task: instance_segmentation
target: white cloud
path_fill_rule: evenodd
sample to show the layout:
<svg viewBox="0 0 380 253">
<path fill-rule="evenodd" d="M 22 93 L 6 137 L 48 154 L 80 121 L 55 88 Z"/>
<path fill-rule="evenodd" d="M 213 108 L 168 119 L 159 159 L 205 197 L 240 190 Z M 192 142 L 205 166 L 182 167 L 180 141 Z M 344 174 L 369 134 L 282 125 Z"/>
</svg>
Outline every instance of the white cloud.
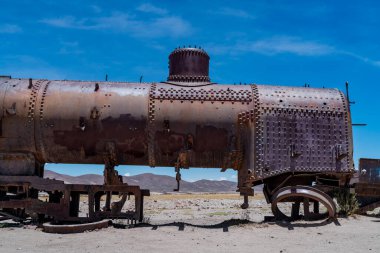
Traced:
<svg viewBox="0 0 380 253">
<path fill-rule="evenodd" d="M 331 54 L 336 52 L 335 48 L 329 45 L 310 40 L 304 40 L 298 37 L 286 36 L 276 36 L 267 38 L 251 41 L 243 40 L 238 43 L 235 43 L 235 45 L 213 45 L 209 46 L 211 51 L 216 54 L 223 54 L 227 53 L 231 55 L 236 55 L 248 53 L 255 53 L 267 55 L 271 56 L 286 53 L 291 54 L 295 54 L 301 56 L 318 56 Z"/>
<path fill-rule="evenodd" d="M 220 176 L 219 181 L 224 181 L 228 179 L 225 177 L 221 177 Z"/>
<path fill-rule="evenodd" d="M 126 13 L 116 12 L 111 15 L 95 18 L 76 18 L 72 16 L 67 16 L 58 18 L 44 19 L 39 22 L 41 22 L 54 27 L 87 30 L 93 30 L 108 31 L 128 33 L 135 37 L 151 38 L 164 37 L 175 37 L 173 38 L 189 36 L 194 31 L 190 23 L 178 16 L 165 16 L 149 19 L 139 19 Z"/>
<path fill-rule="evenodd" d="M 130 173 L 126 173 L 123 175 L 127 177 L 131 176 Z"/>
<path fill-rule="evenodd" d="M 313 56 L 339 55 L 344 56 L 348 56 L 380 68 L 380 60 L 376 60 L 353 53 L 348 51 L 340 50 L 331 45 L 312 40 L 305 40 L 299 37 L 287 36 L 273 36 L 275 37 L 266 38 L 253 41 L 242 41 L 233 45 L 208 44 L 207 47 L 212 54 L 221 55 L 228 54 L 232 57 L 248 53 L 256 53 L 271 56 L 275 56 L 281 54 L 291 54 L 308 57 Z"/>
<path fill-rule="evenodd" d="M 157 7 L 149 3 L 144 3 L 146 4 L 141 4 L 141 5 L 137 7 L 137 11 L 138 10 L 142 12 L 155 14 L 160 15 L 164 15 L 168 13 L 169 12 L 165 9 Z"/>
<path fill-rule="evenodd" d="M 364 57 L 354 53 L 346 51 L 341 51 L 338 53 L 350 56 L 359 60 L 365 63 L 367 63 L 377 67 L 380 67 L 380 61 L 378 60 L 374 60 L 367 57 Z"/>
<path fill-rule="evenodd" d="M 244 43 L 238 45 L 236 49 L 240 51 L 251 52 L 249 51 L 269 55 L 274 55 L 278 54 L 287 53 L 299 55 L 304 56 L 314 56 L 325 55 L 330 54 L 335 52 L 334 48 L 328 45 L 314 41 L 303 40 L 297 37 L 283 36 L 277 36 L 271 38 Z"/>
<path fill-rule="evenodd" d="M 63 17 L 47 19 L 43 19 L 39 21 L 42 23 L 44 23 L 51 26 L 63 28 L 74 28 L 81 29 L 83 25 L 83 19 L 82 21 L 78 20 L 72 16 L 65 16 Z"/>
<path fill-rule="evenodd" d="M 4 24 L 0 25 L 0 33 L 7 33 L 11 34 L 18 33 L 22 32 L 22 28 L 20 26 L 13 24 Z"/>
<path fill-rule="evenodd" d="M 223 7 L 215 11 L 212 11 L 212 13 L 218 14 L 220 15 L 236 17 L 241 18 L 250 19 L 254 19 L 255 17 L 255 16 L 248 12 L 244 10 L 240 9 L 231 8 L 227 7 Z"/>
</svg>

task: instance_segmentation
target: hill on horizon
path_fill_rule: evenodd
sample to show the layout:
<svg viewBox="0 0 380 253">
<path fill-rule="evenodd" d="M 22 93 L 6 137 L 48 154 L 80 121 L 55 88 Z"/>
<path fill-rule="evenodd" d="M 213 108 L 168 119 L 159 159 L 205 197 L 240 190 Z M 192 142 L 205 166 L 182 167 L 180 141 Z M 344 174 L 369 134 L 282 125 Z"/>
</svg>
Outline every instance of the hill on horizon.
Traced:
<svg viewBox="0 0 380 253">
<path fill-rule="evenodd" d="M 123 182 L 133 185 L 137 185 L 144 189 L 148 189 L 152 192 L 164 193 L 173 191 L 177 184 L 175 178 L 170 176 L 153 174 L 154 173 L 146 173 L 132 176 L 123 176 Z M 182 179 L 181 183 L 180 192 L 236 192 L 237 186 L 237 182 L 228 181 L 226 180 L 217 181 L 204 179 L 193 182 L 189 182 Z M 61 180 L 69 184 L 103 184 L 104 180 L 103 175 L 93 174 L 88 174 L 77 176 L 73 176 L 62 174 L 49 170 L 45 170 L 44 178 L 48 178 L 52 179 Z"/>
</svg>

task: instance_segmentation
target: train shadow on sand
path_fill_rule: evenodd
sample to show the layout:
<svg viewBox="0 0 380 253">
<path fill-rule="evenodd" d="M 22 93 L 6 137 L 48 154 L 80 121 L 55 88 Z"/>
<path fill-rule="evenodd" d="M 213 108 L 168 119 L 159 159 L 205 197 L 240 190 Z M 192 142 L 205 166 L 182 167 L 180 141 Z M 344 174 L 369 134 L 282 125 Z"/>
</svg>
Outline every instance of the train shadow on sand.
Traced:
<svg viewBox="0 0 380 253">
<path fill-rule="evenodd" d="M 319 221 L 307 221 L 303 220 L 291 222 L 285 221 L 279 221 L 271 222 L 281 227 L 287 228 L 289 230 L 293 230 L 296 228 L 304 228 L 319 227 L 328 225 L 333 223 L 337 226 L 341 226 L 340 222 L 335 218 L 330 218 L 325 220 Z"/>
<path fill-rule="evenodd" d="M 0 225 L 0 229 L 5 228 L 19 228 L 23 227 L 23 224 L 19 223 L 11 222 L 1 222 Z"/>
<path fill-rule="evenodd" d="M 127 225 L 123 224 L 113 223 L 114 228 L 123 228 L 144 227 L 151 227 L 153 231 L 154 230 L 158 230 L 161 227 L 178 227 L 179 232 L 180 231 L 184 231 L 185 230 L 185 226 L 190 227 L 200 228 L 211 229 L 223 229 L 223 232 L 227 232 L 229 231 L 229 227 L 234 226 L 243 226 L 248 225 L 261 226 L 267 223 L 263 222 L 254 222 L 244 219 L 231 219 L 215 224 L 205 225 L 193 224 L 185 222 L 173 222 L 161 224 L 140 223 L 132 226 Z"/>
<path fill-rule="evenodd" d="M 152 230 L 157 230 L 161 227 L 178 227 L 178 231 L 184 231 L 185 227 L 189 227 L 209 229 L 221 229 L 225 232 L 228 232 L 230 227 L 240 227 L 251 226 L 255 228 L 264 228 L 270 225 L 279 225 L 277 226 L 288 228 L 288 230 L 292 230 L 297 227 L 315 227 L 324 226 L 333 223 L 338 226 L 340 226 L 339 220 L 335 219 L 330 219 L 319 222 L 308 223 L 304 221 L 300 223 L 284 221 L 269 221 L 255 222 L 245 219 L 231 219 L 216 224 L 204 225 L 193 224 L 186 222 L 173 222 L 161 224 L 140 223 L 132 226 L 118 223 L 113 223 L 113 227 L 122 229 L 138 227 L 151 227 Z"/>
</svg>

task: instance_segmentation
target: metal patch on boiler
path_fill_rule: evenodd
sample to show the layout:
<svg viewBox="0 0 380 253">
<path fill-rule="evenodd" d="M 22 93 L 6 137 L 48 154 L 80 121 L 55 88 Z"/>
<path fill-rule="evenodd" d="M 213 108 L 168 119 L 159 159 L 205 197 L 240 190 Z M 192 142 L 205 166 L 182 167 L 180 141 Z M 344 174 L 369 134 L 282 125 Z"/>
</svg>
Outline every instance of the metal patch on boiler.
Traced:
<svg viewBox="0 0 380 253">
<path fill-rule="evenodd" d="M 351 155 L 352 151 L 352 146 L 348 129 L 348 121 L 349 115 L 344 98 L 339 91 L 330 89 L 323 90 L 319 89 L 266 86 L 253 86 L 253 92 L 258 97 L 255 119 L 256 130 L 255 135 L 255 173 L 261 177 L 268 177 L 288 172 L 348 172 L 352 167 Z"/>
<path fill-rule="evenodd" d="M 153 94 L 154 98 L 161 101 L 168 100 L 175 101 L 173 100 L 190 101 L 198 101 L 202 102 L 209 101 L 226 101 L 247 103 L 252 102 L 252 97 L 250 91 L 241 89 L 239 90 L 228 87 L 229 88 L 224 88 L 220 87 L 208 88 L 194 88 L 172 87 L 158 88 L 156 92 Z"/>
</svg>

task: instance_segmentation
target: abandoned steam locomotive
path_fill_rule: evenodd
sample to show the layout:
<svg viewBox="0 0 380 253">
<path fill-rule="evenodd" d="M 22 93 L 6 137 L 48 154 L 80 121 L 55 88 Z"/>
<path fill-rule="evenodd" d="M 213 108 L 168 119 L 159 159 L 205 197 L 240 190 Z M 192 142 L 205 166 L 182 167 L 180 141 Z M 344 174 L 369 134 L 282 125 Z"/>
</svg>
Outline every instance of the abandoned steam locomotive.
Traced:
<svg viewBox="0 0 380 253">
<path fill-rule="evenodd" d="M 169 76 L 165 82 L 147 83 L 36 80 L 0 77 L 1 120 L 0 125 L 0 211 L 16 217 L 31 215 L 51 217 L 56 220 L 87 221 L 116 217 L 131 217 L 137 220 L 142 220 L 143 196 L 149 195 L 149 191 L 123 183 L 113 166 L 124 164 L 172 167 L 176 169 L 179 190 L 180 170 L 192 167 L 231 169 L 236 170 L 238 175 L 237 189 L 244 198 L 243 208 L 248 207 L 248 196 L 253 196 L 253 186 L 264 183 L 264 193 L 276 217 L 280 218 L 284 216 L 277 206 L 278 201 L 292 201 L 295 211 L 303 201 L 305 215 L 319 215 L 318 203 L 326 205 L 329 216 L 335 216 L 335 206 L 328 192 L 335 187 L 347 186 L 353 171 L 352 131 L 349 104 L 344 94 L 336 89 L 258 85 L 224 85 L 211 82 L 209 76 L 209 56 L 202 48 L 177 48 L 169 55 Z M 60 181 L 43 178 L 44 163 L 68 163 L 105 164 L 105 185 L 67 185 Z M 78 217 L 79 194 L 89 194 L 89 217 Z M 129 194 L 135 195 L 136 209 L 133 213 L 123 213 L 121 209 Z M 47 202 L 38 201 L 38 191 L 46 191 L 50 196 Z M 107 194 L 106 206 L 102 209 L 100 205 L 100 196 Z M 114 193 L 123 195 L 121 200 L 113 203 L 111 199 Z M 309 212 L 309 201 L 314 204 L 314 212 Z"/>
</svg>

